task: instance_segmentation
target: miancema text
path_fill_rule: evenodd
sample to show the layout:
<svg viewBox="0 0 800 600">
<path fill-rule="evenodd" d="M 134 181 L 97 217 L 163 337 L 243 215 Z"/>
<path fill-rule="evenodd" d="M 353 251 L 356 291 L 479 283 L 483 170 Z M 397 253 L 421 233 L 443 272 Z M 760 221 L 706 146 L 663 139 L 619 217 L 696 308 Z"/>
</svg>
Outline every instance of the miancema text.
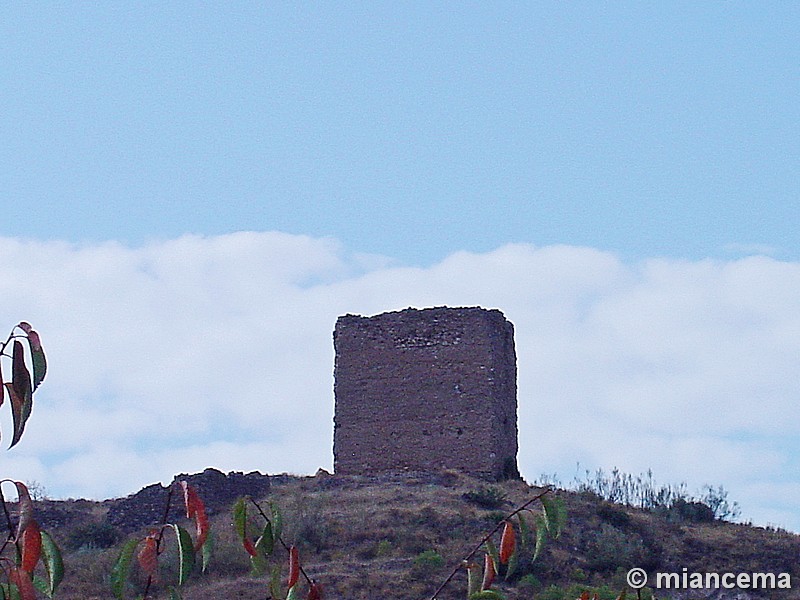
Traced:
<svg viewBox="0 0 800 600">
<path fill-rule="evenodd" d="M 689 572 L 685 567 L 681 573 L 656 573 L 656 589 L 731 589 L 735 588 L 744 589 L 791 589 L 791 578 L 789 573 L 722 573 L 709 573 Z"/>
</svg>

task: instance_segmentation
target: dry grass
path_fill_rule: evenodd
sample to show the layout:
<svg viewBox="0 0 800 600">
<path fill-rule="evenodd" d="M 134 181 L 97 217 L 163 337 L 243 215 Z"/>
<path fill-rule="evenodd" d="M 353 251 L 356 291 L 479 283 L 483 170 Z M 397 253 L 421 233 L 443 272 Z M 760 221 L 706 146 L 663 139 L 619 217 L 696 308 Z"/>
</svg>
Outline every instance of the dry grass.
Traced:
<svg viewBox="0 0 800 600">
<path fill-rule="evenodd" d="M 298 545 L 306 571 L 325 586 L 326 598 L 419 600 L 429 597 L 443 579 L 499 518 L 499 511 L 481 509 L 463 496 L 487 485 L 483 482 L 451 473 L 445 477 L 372 480 L 353 478 L 290 478 L 280 485 L 274 485 L 269 499 L 283 508 L 286 543 Z M 562 493 L 570 516 L 562 538 L 550 544 L 538 562 L 522 561 L 520 575 L 534 576 L 539 584 L 500 584 L 508 600 L 536 597 L 549 584 L 621 585 L 620 569 L 627 568 L 626 560 L 643 561 L 645 569 L 675 569 L 791 572 L 794 577 L 799 575 L 794 558 L 800 553 L 800 536 L 729 523 L 702 524 L 672 523 L 653 514 L 609 504 L 586 494 Z M 249 562 L 232 528 L 230 515 L 222 513 L 212 519 L 217 545 L 208 573 L 197 573 L 184 588 L 185 600 L 213 597 L 261 600 L 267 596 L 267 577 L 249 577 Z M 67 575 L 58 595 L 62 600 L 110 599 L 109 574 L 120 545 L 108 549 L 69 551 L 65 557 Z M 61 543 L 78 524 L 103 520 L 102 505 L 81 504 L 74 520 L 53 532 Z M 507 482 L 501 486 L 509 502 L 501 509 L 506 512 L 530 498 L 536 491 L 521 482 Z M 464 598 L 463 578 L 458 578 L 440 598 L 444 600 Z M 416 558 L 426 551 L 435 551 L 445 560 L 438 567 Z M 771 599 L 796 598 L 790 594 L 774 592 Z M 163 574 L 166 584 L 170 575 L 168 567 Z M 163 589 L 153 598 L 165 597 Z"/>
</svg>

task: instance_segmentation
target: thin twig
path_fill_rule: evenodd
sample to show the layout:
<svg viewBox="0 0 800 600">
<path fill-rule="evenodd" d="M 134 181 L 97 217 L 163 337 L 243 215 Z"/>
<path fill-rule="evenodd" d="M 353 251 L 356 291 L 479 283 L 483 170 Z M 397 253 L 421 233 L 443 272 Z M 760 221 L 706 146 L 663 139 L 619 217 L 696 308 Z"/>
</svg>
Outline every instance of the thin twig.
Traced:
<svg viewBox="0 0 800 600">
<path fill-rule="evenodd" d="M 156 538 L 156 557 L 161 553 L 161 544 L 164 533 L 164 528 L 168 521 L 173 492 L 173 487 L 171 484 L 168 489 L 167 499 L 165 505 L 164 513 L 163 513 L 158 534 Z M 149 592 L 152 585 L 154 583 L 152 573 L 148 577 L 143 595 L 144 600 L 148 599 Z"/>
<path fill-rule="evenodd" d="M 251 502 L 256 508 L 259 513 L 266 521 L 272 525 L 272 521 L 267 515 L 261 507 L 253 498 L 248 496 L 248 497 Z M 315 584 L 315 581 L 311 579 L 302 566 L 302 564 L 299 565 L 299 570 L 309 585 Z M 285 542 L 280 535 L 276 537 L 286 551 L 289 552 L 290 548 Z"/>
<path fill-rule="evenodd" d="M 9 534 L 7 538 L 0 548 L 0 553 L 5 550 L 5 548 L 10 542 L 13 539 L 18 548 L 19 548 L 18 540 L 16 540 L 16 536 L 10 514 L 1 487 L 0 488 L 0 504 L 2 504 L 3 510 L 5 516 Z"/>
<path fill-rule="evenodd" d="M 547 494 L 552 492 L 551 487 L 545 487 L 543 491 L 538 494 L 507 515 L 504 519 L 500 520 L 496 526 L 484 537 L 464 559 L 462 559 L 431 597 L 430 600 L 436 600 L 438 595 L 450 582 L 458 573 L 462 568 L 464 564 L 469 562 L 480 550 L 483 545 L 509 520 L 524 510 L 533 503 L 539 500 Z"/>
</svg>

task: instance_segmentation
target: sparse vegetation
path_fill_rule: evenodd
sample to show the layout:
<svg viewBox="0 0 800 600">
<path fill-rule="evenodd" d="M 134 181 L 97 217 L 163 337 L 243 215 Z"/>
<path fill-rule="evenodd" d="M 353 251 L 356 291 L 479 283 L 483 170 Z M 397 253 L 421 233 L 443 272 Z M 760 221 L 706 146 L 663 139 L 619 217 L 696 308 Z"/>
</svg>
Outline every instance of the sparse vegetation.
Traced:
<svg viewBox="0 0 800 600">
<path fill-rule="evenodd" d="M 442 487 L 421 476 L 393 481 L 352 478 L 281 477 L 266 496 L 256 499 L 263 507 L 272 503 L 285 508 L 287 543 L 300 543 L 294 536 L 292 522 L 295 504 L 305 498 L 313 499 L 314 513 L 323 523 L 330 537 L 325 549 L 300 548 L 304 567 L 325 587 L 325 598 L 412 600 L 428 600 L 433 590 L 498 521 L 486 519 L 490 512 L 467 501 L 463 495 L 482 486 L 480 481 L 464 475 Z M 722 522 L 702 523 L 671 521 L 658 512 L 612 504 L 582 493 L 558 492 L 570 518 L 559 539 L 551 541 L 535 562 L 530 560 L 531 545 L 520 556 L 515 574 L 507 582 L 501 574 L 492 587 L 510 600 L 539 600 L 545 597 L 575 600 L 583 590 L 604 590 L 618 594 L 624 586 L 624 575 L 610 557 L 601 570 L 592 564 L 596 532 L 615 529 L 622 536 L 637 540 L 632 547 L 643 555 L 648 570 L 670 570 L 676 565 L 692 570 L 701 569 L 787 572 L 800 576 L 793 557 L 800 553 L 800 537 L 786 532 Z M 60 526 L 45 525 L 65 551 L 64 560 L 66 575 L 56 597 L 62 600 L 105 600 L 110 597 L 108 583 L 109 572 L 124 540 L 107 549 L 70 549 L 66 542 L 70 531 L 81 524 L 106 522 L 107 503 L 58 502 Z M 250 559 L 232 525 L 230 512 L 223 510 L 210 517 L 210 528 L 215 532 L 214 551 L 205 574 L 197 570 L 181 589 L 184 600 L 199 600 L 212 597 L 264 600 L 270 575 L 252 576 Z M 519 481 L 496 484 L 506 494 L 509 504 L 518 506 L 531 497 L 532 489 Z M 414 558 L 427 550 L 436 550 L 445 563 L 422 574 L 414 570 Z M 437 597 L 441 600 L 464 600 L 464 571 Z M 165 585 L 174 580 L 169 562 L 174 559 L 174 544 L 170 541 L 163 561 Z M 253 513 L 253 542 L 263 531 L 263 519 Z M 775 600 L 792 597 L 777 589 L 770 597 Z M 286 554 L 274 558 L 282 567 L 285 581 Z M 167 598 L 160 590 L 152 600 Z"/>
<path fill-rule="evenodd" d="M 701 493 L 694 495 L 690 494 L 686 483 L 660 485 L 656 483 L 651 469 L 644 474 L 634 475 L 623 472 L 615 467 L 609 472 L 599 469 L 593 473 L 586 470 L 569 485 L 562 485 L 557 476 L 546 474 L 540 476 L 536 483 L 596 496 L 611 503 L 669 514 L 678 520 L 702 521 L 710 515 L 712 520 L 736 521 L 740 516 L 740 509 L 737 503 L 729 500 L 727 491 L 721 486 L 715 487 L 707 485 L 703 487 Z"/>
<path fill-rule="evenodd" d="M 507 495 L 503 490 L 495 486 L 482 486 L 477 489 L 464 493 L 465 500 L 481 508 L 489 510 L 499 509 L 507 503 Z"/>
<path fill-rule="evenodd" d="M 89 523 L 77 526 L 68 533 L 65 547 L 70 550 L 100 550 L 109 548 L 115 545 L 122 537 L 118 529 L 107 523 L 103 522 L 99 523 Z"/>
</svg>

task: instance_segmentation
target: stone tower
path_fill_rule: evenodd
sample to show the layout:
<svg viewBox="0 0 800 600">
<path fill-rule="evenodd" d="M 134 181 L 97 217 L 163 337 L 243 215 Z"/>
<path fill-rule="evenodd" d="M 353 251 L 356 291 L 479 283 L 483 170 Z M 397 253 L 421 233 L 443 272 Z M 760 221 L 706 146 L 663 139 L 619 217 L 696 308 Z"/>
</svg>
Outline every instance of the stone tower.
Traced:
<svg viewBox="0 0 800 600">
<path fill-rule="evenodd" d="M 382 473 L 429 472 L 451 469 L 493 480 L 517 477 L 517 433 L 516 358 L 512 325 L 498 309 L 437 307 L 419 310 L 409 309 L 367 317 L 348 315 L 338 318 L 334 332 L 335 368 L 334 471 L 344 475 L 369 475 Z"/>
</svg>

